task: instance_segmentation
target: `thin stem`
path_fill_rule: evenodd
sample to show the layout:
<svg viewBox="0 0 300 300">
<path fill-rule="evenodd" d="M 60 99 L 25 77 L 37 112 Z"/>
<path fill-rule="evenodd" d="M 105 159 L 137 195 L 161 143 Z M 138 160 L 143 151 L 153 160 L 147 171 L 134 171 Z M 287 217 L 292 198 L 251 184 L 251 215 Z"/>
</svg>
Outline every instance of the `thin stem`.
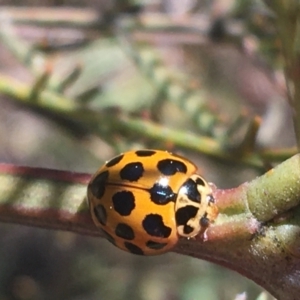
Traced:
<svg viewBox="0 0 300 300">
<path fill-rule="evenodd" d="M 4 164 L 0 164 L 0 222 L 16 223 L 49 229 L 56 229 L 70 231 L 86 235 L 99 236 L 99 232 L 94 225 L 91 220 L 86 200 L 86 185 L 91 175 L 46 169 L 22 167 Z"/>
</svg>

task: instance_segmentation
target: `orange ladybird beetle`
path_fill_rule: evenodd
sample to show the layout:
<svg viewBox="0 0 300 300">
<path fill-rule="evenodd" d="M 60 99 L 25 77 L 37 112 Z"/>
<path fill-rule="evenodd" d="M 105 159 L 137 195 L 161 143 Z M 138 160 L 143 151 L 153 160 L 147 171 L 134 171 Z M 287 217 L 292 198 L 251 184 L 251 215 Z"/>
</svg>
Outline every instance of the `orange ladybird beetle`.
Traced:
<svg viewBox="0 0 300 300">
<path fill-rule="evenodd" d="M 212 193 L 212 188 L 202 177 L 196 174 L 197 168 L 193 163 L 184 158 L 165 151 L 153 150 L 138 150 L 123 153 L 106 162 L 91 179 L 88 186 L 88 200 L 92 218 L 97 227 L 101 228 L 108 240 L 121 249 L 135 254 L 146 255 L 155 255 L 169 251 L 178 241 L 180 237 L 190 238 L 204 232 L 210 223 L 216 218 L 218 211 Z"/>
</svg>

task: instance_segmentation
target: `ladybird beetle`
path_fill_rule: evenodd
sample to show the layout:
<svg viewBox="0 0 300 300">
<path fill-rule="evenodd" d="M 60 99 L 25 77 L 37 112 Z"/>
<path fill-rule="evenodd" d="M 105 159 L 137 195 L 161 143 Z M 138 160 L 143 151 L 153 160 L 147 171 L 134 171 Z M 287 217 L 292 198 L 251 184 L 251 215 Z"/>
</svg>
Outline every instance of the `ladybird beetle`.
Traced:
<svg viewBox="0 0 300 300">
<path fill-rule="evenodd" d="M 218 211 L 212 193 L 212 188 L 202 177 L 195 173 L 197 168 L 193 163 L 182 157 L 165 151 L 155 150 L 138 150 L 123 153 L 106 162 L 91 179 L 88 185 L 88 200 L 92 218 L 97 227 L 101 228 L 108 240 L 121 249 L 135 254 L 146 255 L 154 255 L 166 252 L 175 245 L 180 237 L 190 238 L 204 232 L 210 223 L 216 218 Z"/>
</svg>

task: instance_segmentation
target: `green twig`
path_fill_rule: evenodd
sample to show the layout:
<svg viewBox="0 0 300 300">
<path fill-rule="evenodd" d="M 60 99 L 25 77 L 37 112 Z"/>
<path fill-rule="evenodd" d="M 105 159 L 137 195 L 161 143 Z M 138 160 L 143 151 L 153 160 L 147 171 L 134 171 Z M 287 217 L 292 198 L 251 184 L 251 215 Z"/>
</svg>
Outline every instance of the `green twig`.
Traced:
<svg viewBox="0 0 300 300">
<path fill-rule="evenodd" d="M 210 107 L 208 97 L 206 91 L 192 88 L 183 85 L 183 82 L 179 78 L 178 74 L 174 75 L 163 63 L 159 56 L 154 49 L 145 46 L 135 47 L 123 37 L 121 40 L 122 49 L 126 50 L 130 57 L 136 64 L 139 69 L 146 75 L 153 84 L 159 95 L 157 105 L 158 109 L 154 107 L 154 116 L 161 107 L 163 101 L 169 101 L 175 104 L 192 119 L 202 134 L 212 136 L 217 139 L 224 149 L 229 148 L 237 152 L 246 154 L 253 149 L 256 141 L 256 135 L 259 129 L 260 123 L 257 117 L 247 116 L 247 112 L 238 117 L 238 122 L 225 122 L 222 118 L 222 112 L 218 113 Z M 191 79 L 186 79 L 185 82 L 191 82 Z"/>
<path fill-rule="evenodd" d="M 237 162 L 254 167 L 264 169 L 264 162 L 280 161 L 289 157 L 294 154 L 296 149 L 266 150 L 255 153 L 248 153 L 241 155 L 233 155 L 224 149 L 223 144 L 212 138 L 202 136 L 189 132 L 171 129 L 149 121 L 136 118 L 130 118 L 117 114 L 101 113 L 85 109 L 75 101 L 60 94 L 46 90 L 40 92 L 38 101 L 30 102 L 31 86 L 27 85 L 7 76 L 0 74 L 0 92 L 11 97 L 16 100 L 29 106 L 48 110 L 65 116 L 91 129 L 92 132 L 100 135 L 104 128 L 114 128 L 115 133 L 122 132 L 133 133 L 145 138 L 167 142 L 171 142 L 175 145 L 209 155 L 209 156 L 216 157 L 229 161 Z"/>
<path fill-rule="evenodd" d="M 48 73 L 46 82 L 49 89 L 56 91 L 61 89 L 70 84 L 72 80 L 75 81 L 78 76 L 81 70 L 80 67 L 76 66 L 71 70 L 69 74 L 62 78 L 57 75 L 53 76 L 54 75 L 48 71 L 53 68 L 53 62 L 49 60 L 47 56 L 30 45 L 25 41 L 20 39 L 16 34 L 14 29 L 9 23 L 4 20 L 3 19 L 0 28 L 0 39 L 3 43 L 11 52 L 23 65 L 27 66 L 30 71 L 37 77 L 37 82 L 42 78 Z"/>
<path fill-rule="evenodd" d="M 170 70 L 169 71 L 155 52 L 155 50 L 145 46 L 141 47 L 135 47 L 125 38 L 120 39 L 122 48 L 128 53 L 131 59 L 135 62 L 139 69 L 143 73 L 148 77 L 155 87 L 159 95 L 159 99 L 164 99 L 164 101 L 170 101 L 174 103 L 190 116 L 198 126 L 202 132 L 206 133 L 214 130 L 214 126 L 212 126 L 220 121 L 218 115 L 211 111 L 207 103 L 207 96 L 204 91 L 189 88 L 180 84 L 179 78 L 175 78 L 174 73 L 172 74 Z M 159 101 L 159 106 L 161 106 L 161 101 Z M 210 121 L 207 122 L 208 117 Z"/>
<path fill-rule="evenodd" d="M 6 75 L 0 74 L 0 92 L 11 97 L 24 104 L 31 106 L 43 108 L 53 112 L 61 113 L 62 114 L 66 114 L 74 112 L 79 106 L 75 101 L 60 94 L 50 91 L 46 90 L 40 91 L 38 101 L 32 102 L 29 100 L 31 99 L 32 87 Z"/>
</svg>

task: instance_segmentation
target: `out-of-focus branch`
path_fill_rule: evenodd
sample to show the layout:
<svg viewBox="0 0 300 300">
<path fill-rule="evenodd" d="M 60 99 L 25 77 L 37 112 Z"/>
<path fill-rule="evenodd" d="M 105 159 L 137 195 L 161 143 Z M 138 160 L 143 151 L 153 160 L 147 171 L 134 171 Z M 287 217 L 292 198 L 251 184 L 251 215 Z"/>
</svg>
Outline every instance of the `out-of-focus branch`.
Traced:
<svg viewBox="0 0 300 300">
<path fill-rule="evenodd" d="M 41 7 L 37 8 L 21 7 L 7 7 L 1 6 L 1 18 L 17 24 L 33 24 L 41 26 L 62 27 L 62 26 L 71 27 L 77 27 L 85 28 L 96 27 L 99 23 L 99 15 L 96 10 L 91 9 L 73 8 L 70 7 L 66 8 L 45 8 Z"/>
<path fill-rule="evenodd" d="M 242 163 L 257 168 L 264 168 L 264 161 L 269 161 L 269 157 L 274 161 L 279 161 L 284 158 L 287 158 L 296 153 L 296 149 L 292 148 L 272 151 L 273 150 L 265 150 L 261 152 L 253 153 L 249 153 L 240 156 L 236 155 L 232 155 L 223 148 L 223 144 L 212 138 L 198 135 L 189 132 L 171 129 L 149 121 L 136 118 L 130 118 L 117 114 L 109 114 L 106 112 L 102 113 L 85 109 L 76 101 L 57 93 L 48 90 L 44 90 L 40 92 L 36 101 L 31 101 L 32 87 L 7 76 L 0 74 L 0 93 L 7 95 L 20 102 L 36 108 L 46 109 L 68 117 L 89 128 L 96 134 L 100 134 L 103 126 L 112 126 L 116 132 L 128 132 L 137 134 L 144 138 L 146 137 L 154 140 L 167 141 L 184 148 L 198 151 L 211 156 Z"/>
<path fill-rule="evenodd" d="M 276 14 L 276 19 L 280 40 L 281 38 L 281 47 L 285 62 L 285 73 L 290 102 L 294 109 L 294 121 L 295 129 L 298 145 L 300 148 L 300 84 L 299 86 L 300 78 L 300 3 L 297 1 L 291 1 L 277 0 L 275 1 L 265 1 Z"/>
</svg>

